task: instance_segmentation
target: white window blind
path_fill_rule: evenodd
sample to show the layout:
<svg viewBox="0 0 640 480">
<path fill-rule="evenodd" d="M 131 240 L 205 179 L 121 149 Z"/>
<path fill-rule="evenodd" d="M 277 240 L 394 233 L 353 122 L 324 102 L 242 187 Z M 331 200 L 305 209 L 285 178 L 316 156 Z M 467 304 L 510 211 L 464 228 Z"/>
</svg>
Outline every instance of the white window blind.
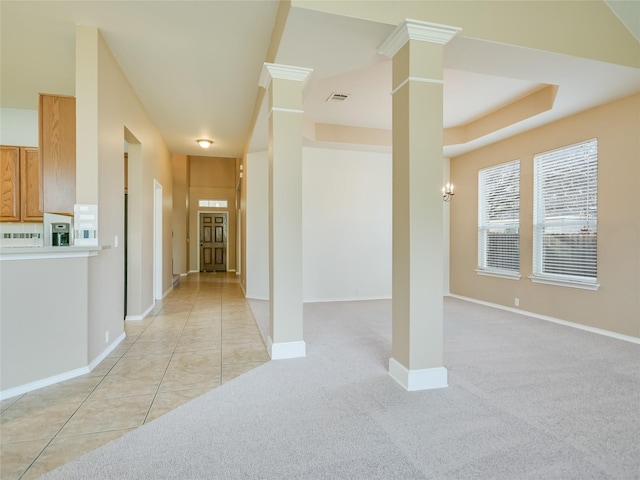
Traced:
<svg viewBox="0 0 640 480">
<path fill-rule="evenodd" d="M 597 183 L 598 151 L 597 139 L 587 141 L 534 156 L 534 205 L 533 276 L 556 278 L 571 281 L 596 283 L 597 273 Z"/>
<path fill-rule="evenodd" d="M 519 233 L 520 201 L 520 161 L 517 160 L 480 170 L 478 174 L 479 189 L 478 214 L 478 273 L 484 273 L 489 272 L 511 274 L 519 272 L 520 266 Z"/>
</svg>

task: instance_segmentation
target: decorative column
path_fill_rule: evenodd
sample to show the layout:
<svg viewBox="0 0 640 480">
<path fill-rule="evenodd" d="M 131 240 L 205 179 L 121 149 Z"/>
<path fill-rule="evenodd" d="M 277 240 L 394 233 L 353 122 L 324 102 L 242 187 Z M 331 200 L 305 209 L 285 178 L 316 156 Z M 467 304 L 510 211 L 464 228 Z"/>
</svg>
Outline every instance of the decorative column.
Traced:
<svg viewBox="0 0 640 480">
<path fill-rule="evenodd" d="M 272 359 L 306 357 L 306 347 L 303 337 L 302 248 L 302 90 L 304 82 L 312 70 L 310 69 L 265 63 L 259 85 L 267 90 L 269 105 L 269 275 L 270 327 L 267 348 Z"/>
<path fill-rule="evenodd" d="M 443 212 L 441 191 L 443 167 L 443 46 L 458 32 L 458 28 L 407 19 L 380 47 L 380 52 L 392 58 L 393 152 L 393 220 L 392 315 L 392 357 L 389 363 L 389 374 L 408 391 L 447 387 L 447 371 L 443 364 Z"/>
</svg>

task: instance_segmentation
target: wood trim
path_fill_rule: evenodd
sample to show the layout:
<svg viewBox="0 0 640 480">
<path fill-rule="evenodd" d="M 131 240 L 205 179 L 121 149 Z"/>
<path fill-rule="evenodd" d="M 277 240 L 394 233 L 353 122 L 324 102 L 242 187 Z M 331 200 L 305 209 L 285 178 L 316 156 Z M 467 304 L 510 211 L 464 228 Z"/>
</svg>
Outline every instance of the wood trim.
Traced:
<svg viewBox="0 0 640 480">
<path fill-rule="evenodd" d="M 21 197 L 21 220 L 24 222 L 43 222 L 43 217 L 42 173 L 41 162 L 38 148 L 30 147 L 22 147 L 20 150 L 20 169 Z"/>
<path fill-rule="evenodd" d="M 39 98 L 39 139 L 43 186 L 43 206 L 45 212 L 73 214 L 76 191 L 76 130 L 75 97 L 41 94 Z"/>
<path fill-rule="evenodd" d="M 0 149 L 0 221 L 7 222 L 18 222 L 20 218 L 20 148 L 11 146 L 2 146 Z"/>
</svg>

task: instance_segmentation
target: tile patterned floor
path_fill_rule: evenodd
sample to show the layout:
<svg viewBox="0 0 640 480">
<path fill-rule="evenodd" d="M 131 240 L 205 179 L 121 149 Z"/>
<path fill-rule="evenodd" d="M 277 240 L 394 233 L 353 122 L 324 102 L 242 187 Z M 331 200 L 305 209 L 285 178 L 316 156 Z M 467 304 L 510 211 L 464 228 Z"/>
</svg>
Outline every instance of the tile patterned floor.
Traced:
<svg viewBox="0 0 640 480">
<path fill-rule="evenodd" d="M 236 274 L 209 273 L 184 276 L 180 283 L 144 320 L 125 322 L 126 339 L 90 373 L 61 383 L 2 401 L 0 405 L 0 479 L 33 479 L 154 419 L 190 400 L 268 361 L 268 353 L 252 313 L 243 295 Z"/>
</svg>

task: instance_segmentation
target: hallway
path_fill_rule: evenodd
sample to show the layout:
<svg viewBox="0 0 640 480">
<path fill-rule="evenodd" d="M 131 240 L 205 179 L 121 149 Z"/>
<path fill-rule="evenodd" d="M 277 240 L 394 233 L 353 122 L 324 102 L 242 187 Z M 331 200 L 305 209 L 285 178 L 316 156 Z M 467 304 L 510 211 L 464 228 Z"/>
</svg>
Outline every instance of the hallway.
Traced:
<svg viewBox="0 0 640 480">
<path fill-rule="evenodd" d="M 34 479 L 51 470 L 130 431 L 268 361 L 269 357 L 255 320 L 234 273 L 196 273 L 182 278 L 180 284 L 164 299 L 156 302 L 156 307 L 144 320 L 125 322 L 126 339 L 89 374 L 2 401 L 0 436 L 1 444 L 0 479 Z"/>
</svg>

